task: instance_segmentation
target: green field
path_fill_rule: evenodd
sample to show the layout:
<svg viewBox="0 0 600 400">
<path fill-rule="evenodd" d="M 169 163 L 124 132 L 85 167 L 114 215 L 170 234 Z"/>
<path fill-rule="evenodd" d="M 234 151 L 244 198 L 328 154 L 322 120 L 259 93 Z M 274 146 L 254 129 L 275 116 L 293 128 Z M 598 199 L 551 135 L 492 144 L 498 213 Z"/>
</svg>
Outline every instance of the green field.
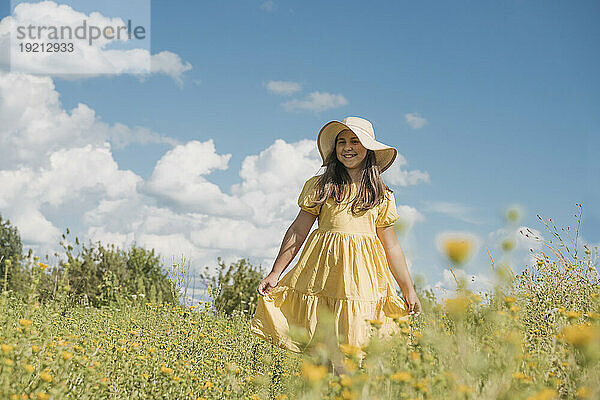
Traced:
<svg viewBox="0 0 600 400">
<path fill-rule="evenodd" d="M 598 249 L 586 248 L 582 255 L 561 245 L 547 244 L 538 255 L 536 269 L 515 275 L 507 264 L 497 263 L 491 267 L 499 278 L 495 291 L 482 297 L 464 289 L 464 282 L 457 281 L 459 288 L 453 298 L 439 304 L 430 292 L 419 292 L 423 313 L 409 322 L 398 321 L 402 331 L 389 340 L 379 340 L 376 334 L 366 350 L 368 356 L 359 368 L 353 348 L 344 348 L 345 354 L 335 352 L 335 343 L 329 340 L 317 345 L 311 354 L 298 355 L 273 346 L 250 333 L 247 314 L 225 315 L 207 303 L 190 306 L 176 306 L 151 302 L 141 297 L 98 308 L 72 304 L 63 298 L 40 303 L 33 295 L 30 301 L 18 300 L 5 291 L 0 302 L 0 398 L 16 399 L 241 399 L 545 399 L 600 398 L 600 327 L 600 287 L 597 269 Z M 332 374 L 329 359 L 342 360 L 343 375 Z"/>
</svg>

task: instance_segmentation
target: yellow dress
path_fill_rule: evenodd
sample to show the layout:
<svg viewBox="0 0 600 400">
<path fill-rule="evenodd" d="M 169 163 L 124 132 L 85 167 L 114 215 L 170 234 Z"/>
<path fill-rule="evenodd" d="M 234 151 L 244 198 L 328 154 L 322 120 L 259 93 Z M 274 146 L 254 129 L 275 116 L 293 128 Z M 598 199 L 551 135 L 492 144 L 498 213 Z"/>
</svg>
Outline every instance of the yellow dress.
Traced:
<svg viewBox="0 0 600 400">
<path fill-rule="evenodd" d="M 384 248 L 376 233 L 376 227 L 390 226 L 399 218 L 393 193 L 386 189 L 386 199 L 375 208 L 352 215 L 349 201 L 356 192 L 356 183 L 351 183 L 351 193 L 344 203 L 338 204 L 331 197 L 321 206 L 310 208 L 318 175 L 306 180 L 297 202 L 301 209 L 318 216 L 318 227 L 308 235 L 297 264 L 282 277 L 266 296 L 259 296 L 258 304 L 250 325 L 251 332 L 272 343 L 297 353 L 303 353 L 307 346 L 289 336 L 290 325 L 300 326 L 312 338 L 318 325 L 317 310 L 322 307 L 327 307 L 335 317 L 334 330 L 343 343 L 363 347 L 375 330 L 367 320 L 383 321 L 378 334 L 384 336 L 396 333 L 399 328 L 391 317 L 401 315 L 401 319 L 409 319 L 404 301 L 396 293 Z"/>
</svg>

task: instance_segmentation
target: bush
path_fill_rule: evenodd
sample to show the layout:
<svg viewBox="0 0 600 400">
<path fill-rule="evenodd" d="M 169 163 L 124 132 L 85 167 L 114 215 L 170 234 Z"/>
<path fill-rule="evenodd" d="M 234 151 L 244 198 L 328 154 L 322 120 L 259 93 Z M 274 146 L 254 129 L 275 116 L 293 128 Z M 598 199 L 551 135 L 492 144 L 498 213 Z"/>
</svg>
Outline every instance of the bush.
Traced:
<svg viewBox="0 0 600 400">
<path fill-rule="evenodd" d="M 250 316 L 254 314 L 258 300 L 258 294 L 256 290 L 262 278 L 262 271 L 256 269 L 244 258 L 235 263 L 232 263 L 228 268 L 219 256 L 218 258 L 219 270 L 217 275 L 208 275 L 208 267 L 205 267 L 206 273 L 201 273 L 200 276 L 205 285 L 211 287 L 211 296 L 214 303 L 214 307 L 217 311 L 221 311 L 231 316 L 235 310 Z"/>
<path fill-rule="evenodd" d="M 2 219 L 2 215 L 0 213 L 0 279 L 2 279 L 2 284 L 4 284 L 5 275 L 9 283 L 11 282 L 16 268 L 21 260 L 23 251 L 23 246 L 21 243 L 21 237 L 17 228 L 11 225 L 9 220 Z M 10 264 L 13 268 L 6 269 L 6 264 Z"/>
<path fill-rule="evenodd" d="M 0 290 L 4 290 L 5 278 L 7 286 L 6 290 L 21 291 L 26 287 L 26 280 L 20 264 L 22 259 L 22 244 L 20 236 L 16 227 L 12 226 L 9 220 L 4 220 L 0 214 L 0 278 L 1 282 L 0 286 Z"/>
<path fill-rule="evenodd" d="M 113 245 L 105 246 L 99 242 L 82 245 L 75 255 L 73 251 L 74 247 L 64 242 L 60 242 L 66 252 L 66 260 L 59 261 L 59 268 L 53 271 L 53 282 L 62 282 L 63 287 L 73 300 L 87 302 L 94 306 L 105 305 L 123 296 L 140 295 L 147 297 L 149 301 L 175 303 L 175 300 L 170 281 L 164 272 L 159 258 L 153 251 L 133 245 L 127 252 Z M 49 297 L 50 293 L 46 293 L 45 297 Z M 80 243 L 76 237 L 76 244 Z"/>
</svg>

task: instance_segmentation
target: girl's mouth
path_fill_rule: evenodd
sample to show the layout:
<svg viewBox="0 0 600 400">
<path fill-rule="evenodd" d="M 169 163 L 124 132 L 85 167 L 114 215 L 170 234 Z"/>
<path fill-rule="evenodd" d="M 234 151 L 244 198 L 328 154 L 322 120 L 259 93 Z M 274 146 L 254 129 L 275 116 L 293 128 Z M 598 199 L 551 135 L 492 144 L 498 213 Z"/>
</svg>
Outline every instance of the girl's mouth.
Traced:
<svg viewBox="0 0 600 400">
<path fill-rule="evenodd" d="M 352 155 L 344 155 L 342 156 L 347 159 L 357 156 L 354 154 Z"/>
</svg>

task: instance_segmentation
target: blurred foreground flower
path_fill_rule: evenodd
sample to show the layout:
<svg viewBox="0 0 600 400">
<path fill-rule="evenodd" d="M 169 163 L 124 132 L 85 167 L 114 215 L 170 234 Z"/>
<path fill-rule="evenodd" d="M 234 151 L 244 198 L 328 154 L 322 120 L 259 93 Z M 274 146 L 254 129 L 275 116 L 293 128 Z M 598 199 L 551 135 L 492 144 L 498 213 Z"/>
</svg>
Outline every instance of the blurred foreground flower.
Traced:
<svg viewBox="0 0 600 400">
<path fill-rule="evenodd" d="M 403 382 L 409 381 L 412 379 L 412 375 L 408 372 L 401 371 L 395 373 L 390 376 L 390 379 L 394 381 Z"/>
<path fill-rule="evenodd" d="M 572 345 L 576 347 L 585 347 L 598 340 L 599 336 L 599 331 L 598 327 L 594 326 L 589 326 L 582 324 L 577 325 L 573 325 L 569 326 L 563 328 L 559 336 L 563 340 Z"/>
<path fill-rule="evenodd" d="M 536 394 L 527 398 L 527 400 L 550 400 L 558 397 L 558 392 L 554 389 L 548 388 L 544 388 Z"/>
<path fill-rule="evenodd" d="M 463 296 L 462 295 L 455 298 L 445 299 L 445 309 L 447 313 L 451 318 L 456 319 L 462 319 L 472 301 L 469 297 Z"/>
<path fill-rule="evenodd" d="M 305 360 L 301 366 L 302 376 L 308 379 L 309 381 L 314 382 L 318 381 L 322 379 L 327 375 L 328 371 L 327 367 L 320 365 L 315 365 L 310 362 Z"/>
<path fill-rule="evenodd" d="M 393 226 L 394 230 L 396 231 L 399 236 L 402 236 L 410 230 L 411 226 L 410 222 L 407 220 L 401 217 Z"/>
<path fill-rule="evenodd" d="M 347 355 L 357 355 L 361 353 L 361 348 L 357 346 L 349 344 L 340 344 L 340 348 L 343 353 Z"/>
<path fill-rule="evenodd" d="M 502 249 L 505 251 L 510 251 L 514 249 L 516 245 L 516 243 L 515 239 L 511 237 L 506 237 L 508 238 L 504 238 L 501 243 Z"/>
<path fill-rule="evenodd" d="M 457 266 L 463 266 L 472 258 L 478 245 L 478 240 L 475 235 L 467 233 L 453 233 L 443 233 L 439 234 L 436 240 L 438 249 L 447 259 Z"/>
<path fill-rule="evenodd" d="M 504 210 L 504 215 L 503 215 L 506 223 L 517 223 L 522 217 L 524 213 L 523 208 L 521 205 L 513 205 L 506 207 Z"/>
</svg>

